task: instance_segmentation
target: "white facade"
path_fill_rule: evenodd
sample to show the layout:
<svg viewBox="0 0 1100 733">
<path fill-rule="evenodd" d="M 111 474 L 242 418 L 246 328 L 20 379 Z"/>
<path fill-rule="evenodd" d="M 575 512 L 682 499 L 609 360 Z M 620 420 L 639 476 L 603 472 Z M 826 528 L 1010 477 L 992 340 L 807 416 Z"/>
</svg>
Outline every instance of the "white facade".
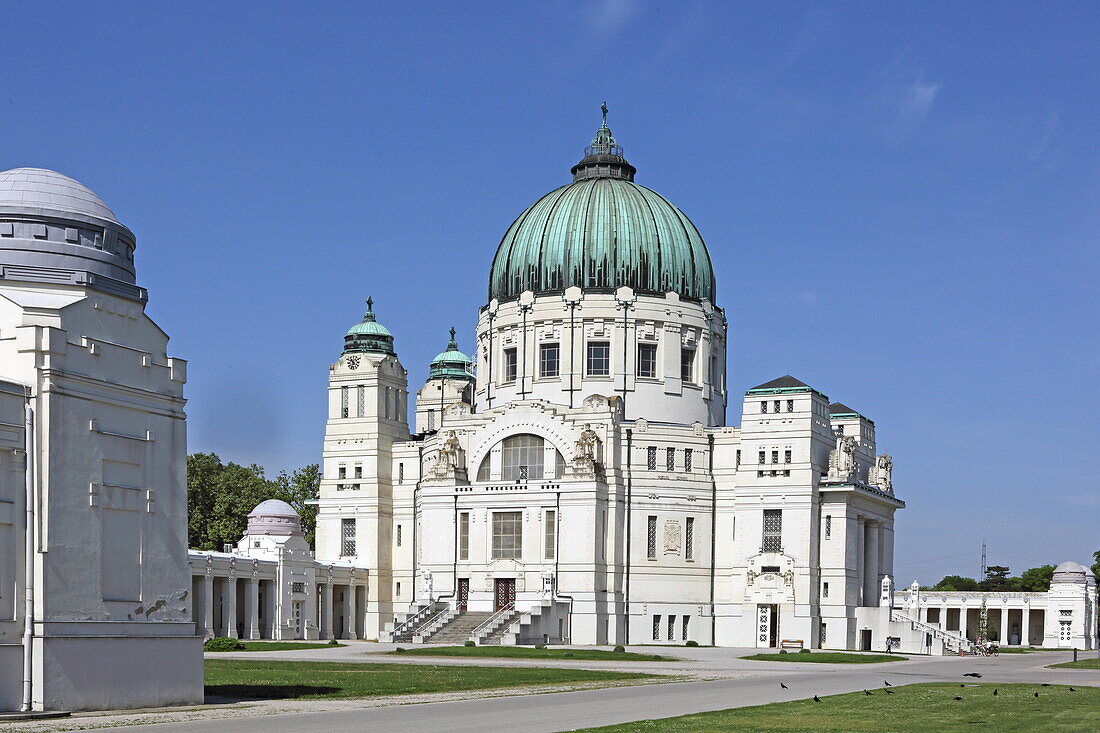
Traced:
<svg viewBox="0 0 1100 733">
<path fill-rule="evenodd" d="M 32 581 L 31 702 L 35 709 L 104 709 L 202 702 L 201 648 L 192 623 L 186 543 L 186 438 L 183 390 L 187 363 L 166 353 L 168 337 L 144 312 L 146 292 L 133 283 L 134 237 L 88 189 L 61 175 L 32 168 L 0 173 L 0 433 L 0 709 L 18 709 L 23 702 L 25 588 Z M 24 407 L 31 415 L 32 571 L 26 574 L 27 501 Z"/>
</svg>

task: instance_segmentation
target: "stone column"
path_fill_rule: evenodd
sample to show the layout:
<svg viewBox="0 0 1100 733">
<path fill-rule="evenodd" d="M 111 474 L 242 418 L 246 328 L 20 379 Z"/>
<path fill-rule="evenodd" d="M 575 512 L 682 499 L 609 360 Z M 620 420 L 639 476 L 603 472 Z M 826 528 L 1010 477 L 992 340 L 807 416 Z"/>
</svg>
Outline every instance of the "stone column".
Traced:
<svg viewBox="0 0 1100 733">
<path fill-rule="evenodd" d="M 235 575 L 231 575 L 226 579 L 223 594 L 223 621 L 225 625 L 225 632 L 227 637 L 232 638 L 238 638 L 237 619 L 237 597 L 236 586 L 237 584 Z"/>
<path fill-rule="evenodd" d="M 197 630 L 206 640 L 215 636 L 214 623 L 214 579 L 212 574 L 208 573 L 203 577 L 202 592 L 203 607 L 199 616 L 201 620 L 201 629 Z"/>
<path fill-rule="evenodd" d="M 1007 605 L 1002 604 L 1000 612 L 998 642 L 1000 645 L 1004 645 L 1008 643 L 1008 617 L 1009 613 Z"/>
<path fill-rule="evenodd" d="M 1021 630 L 1020 637 L 1021 645 L 1026 646 L 1030 645 L 1030 603 L 1025 603 L 1023 608 L 1021 622 Z"/>
<path fill-rule="evenodd" d="M 332 587 L 331 583 L 325 583 L 320 586 L 320 616 L 319 620 L 320 628 L 320 639 L 332 639 Z"/>
<path fill-rule="evenodd" d="M 347 611 L 347 639 L 355 641 L 358 637 L 358 633 L 357 615 L 358 615 L 356 598 L 357 586 L 350 583 L 347 589 L 346 605 Z"/>
<path fill-rule="evenodd" d="M 246 608 L 247 612 L 246 633 L 246 637 L 250 639 L 261 639 L 261 632 L 259 620 L 259 578 L 253 577 L 248 581 L 247 590 L 247 601 Z"/>
</svg>

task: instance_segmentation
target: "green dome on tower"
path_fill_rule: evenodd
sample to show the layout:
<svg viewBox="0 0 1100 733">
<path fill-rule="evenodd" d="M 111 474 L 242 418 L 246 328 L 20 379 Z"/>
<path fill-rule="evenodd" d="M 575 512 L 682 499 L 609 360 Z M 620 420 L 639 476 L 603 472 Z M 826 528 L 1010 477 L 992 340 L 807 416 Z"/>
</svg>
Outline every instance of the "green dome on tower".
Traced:
<svg viewBox="0 0 1100 733">
<path fill-rule="evenodd" d="M 369 297 L 366 301 L 367 309 L 362 321 L 349 329 L 344 338 L 345 343 L 343 353 L 370 352 L 394 355 L 393 336 L 384 326 L 377 322 L 373 309 L 373 299 Z"/>
<path fill-rule="evenodd" d="M 690 299 L 715 299 L 715 284 L 709 253 L 697 229 L 680 209 L 655 191 L 634 183 L 635 168 L 628 163 L 606 124 L 606 105 L 602 106 L 604 121 L 581 161 L 572 167 L 573 182 L 547 193 L 521 213 L 502 238 L 490 270 L 489 298 L 510 299 L 525 291 L 542 292 L 559 291 L 572 286 L 607 292 L 626 285 L 637 291 L 658 294 L 671 291 Z"/>
<path fill-rule="evenodd" d="M 450 330 L 450 340 L 446 350 L 435 357 L 430 364 L 430 370 L 429 379 L 456 379 L 473 380 L 471 359 L 458 350 L 457 343 L 455 337 L 456 332 L 453 326 Z"/>
</svg>

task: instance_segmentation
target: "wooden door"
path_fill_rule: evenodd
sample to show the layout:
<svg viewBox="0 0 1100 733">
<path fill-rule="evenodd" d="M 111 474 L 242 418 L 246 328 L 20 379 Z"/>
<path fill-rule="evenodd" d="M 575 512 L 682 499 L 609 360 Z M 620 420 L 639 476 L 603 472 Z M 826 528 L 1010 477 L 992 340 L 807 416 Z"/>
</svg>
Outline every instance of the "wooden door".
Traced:
<svg viewBox="0 0 1100 733">
<path fill-rule="evenodd" d="M 494 610 L 498 611 L 510 606 L 514 606 L 516 595 L 516 583 L 515 579 L 495 579 L 495 599 Z"/>
<path fill-rule="evenodd" d="M 468 578 L 460 578 L 458 582 L 457 601 L 458 609 L 464 612 L 467 608 L 469 597 L 470 582 Z"/>
</svg>

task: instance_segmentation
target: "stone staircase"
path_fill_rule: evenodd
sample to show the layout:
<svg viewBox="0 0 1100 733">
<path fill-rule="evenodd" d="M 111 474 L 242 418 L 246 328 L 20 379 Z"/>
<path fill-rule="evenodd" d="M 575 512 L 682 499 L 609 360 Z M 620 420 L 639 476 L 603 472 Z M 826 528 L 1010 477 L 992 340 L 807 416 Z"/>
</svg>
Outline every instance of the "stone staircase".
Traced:
<svg viewBox="0 0 1100 733">
<path fill-rule="evenodd" d="M 958 652 L 969 649 L 972 645 L 970 641 L 960 633 L 944 629 L 937 625 L 927 623 L 895 609 L 891 609 L 892 620 L 911 624 L 912 628 L 921 630 L 931 634 L 935 638 L 942 640 L 945 650 Z"/>
<path fill-rule="evenodd" d="M 477 641 L 479 645 L 502 645 L 503 643 L 505 634 L 508 633 L 513 623 L 519 616 L 518 612 L 513 610 L 498 619 L 489 627 L 482 630 Z"/>
<path fill-rule="evenodd" d="M 482 624 L 495 614 L 491 612 L 463 612 L 453 618 L 429 636 L 422 640 L 427 643 L 462 644 L 471 638 L 473 630 Z"/>
</svg>

